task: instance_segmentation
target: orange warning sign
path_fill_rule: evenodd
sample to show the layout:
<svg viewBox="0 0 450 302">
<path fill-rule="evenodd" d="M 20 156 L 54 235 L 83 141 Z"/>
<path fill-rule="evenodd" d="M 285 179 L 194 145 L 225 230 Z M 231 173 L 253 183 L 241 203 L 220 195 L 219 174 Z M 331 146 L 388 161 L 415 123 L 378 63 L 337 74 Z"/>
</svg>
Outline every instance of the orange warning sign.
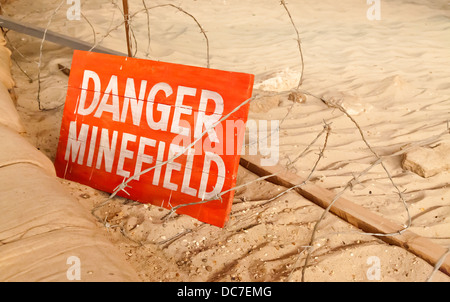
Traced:
<svg viewBox="0 0 450 302">
<path fill-rule="evenodd" d="M 125 189 L 117 194 L 143 203 L 149 203 L 169 209 L 179 205 L 209 201 L 204 203 L 180 207 L 177 213 L 190 215 L 203 222 L 222 227 L 228 219 L 233 197 L 239 160 L 249 108 L 247 104 L 235 110 L 240 104 L 251 97 L 254 75 L 240 73 L 89 52 L 75 50 L 74 52 L 55 165 L 59 177 L 71 180 L 111 193 L 126 180 L 132 178 Z"/>
</svg>

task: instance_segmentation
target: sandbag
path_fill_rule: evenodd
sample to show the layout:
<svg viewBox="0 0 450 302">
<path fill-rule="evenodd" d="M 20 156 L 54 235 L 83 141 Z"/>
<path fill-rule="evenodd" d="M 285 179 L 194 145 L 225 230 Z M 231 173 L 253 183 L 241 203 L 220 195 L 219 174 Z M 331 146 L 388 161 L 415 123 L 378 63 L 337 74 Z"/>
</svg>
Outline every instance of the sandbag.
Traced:
<svg viewBox="0 0 450 302">
<path fill-rule="evenodd" d="M 3 35 L 0 34 L 0 83 L 2 83 L 7 89 L 11 89 L 14 87 L 15 83 L 12 77 L 11 72 L 11 51 L 4 45 L 6 45 L 6 41 Z"/>
<path fill-rule="evenodd" d="M 0 124 L 6 126 L 19 133 L 25 133 L 25 128 L 22 123 L 19 115 L 14 104 L 8 91 L 2 83 L 0 83 Z M 0 53 L 2 48 L 0 47 Z M 1 67 L 0 70 L 1 72 Z"/>
<path fill-rule="evenodd" d="M 15 105 L 11 98 L 9 91 L 13 88 L 15 84 L 10 72 L 11 64 L 11 51 L 5 47 L 6 43 L 4 37 L 0 33 L 0 124 L 7 126 L 16 131 L 20 133 L 24 133 L 25 129 L 16 110 Z"/>
<path fill-rule="evenodd" d="M 0 168 L 2 167 L 19 163 L 29 163 L 40 167 L 47 173 L 54 176 L 56 175 L 53 164 L 48 157 L 47 157 L 33 146 L 23 137 L 8 127 L 0 125 Z"/>
<path fill-rule="evenodd" d="M 78 265 L 80 281 L 139 281 L 136 273 L 113 245 L 105 236 L 105 232 L 97 227 L 91 215 L 85 211 L 76 199 L 72 198 L 56 178 L 43 172 L 42 168 L 32 164 L 24 163 L 17 163 L 0 168 L 0 281 L 72 281 L 75 275 L 73 265 Z M 72 260 L 78 259 L 79 263 Z"/>
</svg>

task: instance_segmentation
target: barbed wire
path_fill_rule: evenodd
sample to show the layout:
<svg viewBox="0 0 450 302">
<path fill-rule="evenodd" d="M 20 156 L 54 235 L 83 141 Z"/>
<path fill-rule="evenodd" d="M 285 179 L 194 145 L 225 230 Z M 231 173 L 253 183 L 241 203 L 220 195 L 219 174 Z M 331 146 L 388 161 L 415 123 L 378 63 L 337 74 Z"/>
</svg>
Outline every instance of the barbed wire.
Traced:
<svg viewBox="0 0 450 302">
<path fill-rule="evenodd" d="M 53 12 L 49 18 L 47 25 L 45 28 L 42 40 L 41 41 L 39 51 L 38 72 L 37 80 L 38 84 L 37 97 L 38 106 L 39 110 L 46 110 L 46 108 L 42 107 L 41 104 L 40 96 L 41 90 L 41 70 L 42 58 L 43 48 L 47 32 L 54 17 L 59 10 L 66 1 L 62 0 L 60 3 Z"/>
<path fill-rule="evenodd" d="M 352 122 L 358 131 L 361 139 L 376 159 L 371 165 L 351 178 L 335 196 L 328 207 L 324 210 L 315 224 L 310 236 L 309 244 L 305 246 L 301 252 L 306 251 L 302 268 L 301 280 L 305 282 L 305 275 L 311 256 L 314 251 L 313 247 L 321 223 L 329 212 L 334 203 L 360 178 L 369 172 L 373 167 L 380 165 L 383 169 L 392 186 L 397 193 L 405 209 L 407 216 L 407 222 L 402 229 L 390 234 L 382 233 L 354 232 L 354 233 L 375 236 L 396 236 L 411 227 L 411 216 L 403 193 L 396 184 L 391 174 L 383 162 L 384 159 L 404 154 L 415 147 L 433 144 L 449 133 L 448 124 L 447 130 L 435 136 L 416 142 L 411 143 L 408 147 L 388 155 L 379 156 L 368 141 L 359 123 L 338 103 L 322 98 L 300 89 L 304 75 L 304 61 L 299 30 L 296 25 L 285 1 L 281 0 L 280 3 L 285 10 L 296 33 L 301 65 L 301 69 L 297 89 L 279 92 L 274 95 L 281 95 L 291 92 L 301 93 L 312 96 L 330 108 L 338 109 Z M 107 228 L 119 228 L 121 233 L 127 238 L 140 245 L 152 243 L 136 241 L 128 235 L 123 227 L 117 224 L 113 225 L 96 214 L 96 211 L 111 201 L 120 191 L 124 191 L 132 180 L 159 167 L 169 164 L 188 150 L 204 137 L 209 132 L 243 106 L 263 96 L 254 96 L 247 99 L 218 121 L 209 127 L 193 142 L 177 154 L 165 161 L 157 164 L 123 180 L 106 200 L 93 207 L 91 212 L 94 217 Z M 288 168 L 305 155 L 317 141 L 321 137 L 325 134 L 324 141 L 313 167 L 309 171 L 308 177 L 301 183 L 286 189 L 282 192 L 266 200 L 263 205 L 272 202 L 285 194 L 309 182 L 325 152 L 331 130 L 331 125 L 324 121 L 323 128 L 303 151 L 285 166 Z M 135 55 L 137 51 L 137 41 L 131 25 L 134 17 L 143 12 L 147 13 L 147 32 L 148 40 L 146 56 L 148 56 L 150 48 L 150 30 L 149 11 L 157 8 L 172 7 L 193 19 L 206 41 L 206 66 L 210 68 L 210 59 L 209 40 L 205 30 L 194 16 L 179 6 L 171 4 L 165 4 L 148 7 L 143 0 L 143 8 L 129 15 L 130 26 L 136 46 Z M 193 203 L 181 204 L 171 208 L 168 213 L 162 219 L 168 220 L 179 208 L 194 205 L 205 203 L 215 200 L 220 200 L 221 196 L 232 190 L 236 190 L 257 181 L 265 180 L 277 174 L 272 174 L 255 179 L 222 192 L 212 198 Z M 39 110 L 46 110 L 40 104 L 41 78 L 41 68 L 45 33 L 49 28 L 53 18 L 66 0 L 62 0 L 50 16 L 39 50 L 38 73 L 38 90 L 37 97 Z M 101 43 L 111 33 L 123 25 L 123 21 L 112 27 L 112 20 L 108 30 L 100 39 L 96 38 L 94 27 L 84 14 L 81 14 L 93 31 L 94 39 L 92 50 Z M 436 264 L 426 281 L 431 281 L 450 251 L 447 251 Z M 194 231 L 190 229 L 183 231 L 163 243 L 172 242 L 182 235 Z M 301 258 L 300 253 L 288 277 L 288 281 L 298 268 L 297 264 Z M 284 120 L 292 110 L 288 110 Z"/>
<path fill-rule="evenodd" d="M 186 15 L 190 17 L 196 24 L 199 28 L 201 33 L 205 39 L 206 47 L 206 67 L 210 69 L 210 53 L 209 40 L 205 30 L 203 28 L 197 19 L 191 14 L 179 6 L 172 4 L 163 4 L 149 7 L 148 8 L 145 4 L 144 8 L 137 11 L 129 15 L 129 20 L 131 25 L 132 19 L 142 12 L 146 12 L 148 14 L 149 11 L 157 8 L 161 8 L 170 7 L 176 9 Z M 92 46 L 90 50 L 92 50 L 96 47 L 111 33 L 119 28 L 124 25 L 124 21 L 121 22 L 106 32 L 99 41 Z"/>
</svg>

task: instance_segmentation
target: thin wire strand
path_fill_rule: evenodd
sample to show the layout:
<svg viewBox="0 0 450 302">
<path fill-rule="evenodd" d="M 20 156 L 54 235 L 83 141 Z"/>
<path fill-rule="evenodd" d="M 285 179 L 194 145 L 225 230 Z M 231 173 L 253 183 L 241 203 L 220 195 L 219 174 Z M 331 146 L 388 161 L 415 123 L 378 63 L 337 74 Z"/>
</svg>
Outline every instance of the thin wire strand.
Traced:
<svg viewBox="0 0 450 302">
<path fill-rule="evenodd" d="M 41 90 L 41 68 L 43 52 L 43 46 L 45 41 L 46 35 L 51 23 L 53 18 L 62 6 L 66 1 L 64 0 L 60 2 L 60 3 L 54 11 L 50 17 L 46 27 L 44 31 L 43 37 L 41 41 L 39 52 L 38 70 L 38 74 L 37 78 L 38 84 L 37 98 L 38 106 L 39 110 L 48 110 L 41 106 L 40 94 Z"/>
</svg>

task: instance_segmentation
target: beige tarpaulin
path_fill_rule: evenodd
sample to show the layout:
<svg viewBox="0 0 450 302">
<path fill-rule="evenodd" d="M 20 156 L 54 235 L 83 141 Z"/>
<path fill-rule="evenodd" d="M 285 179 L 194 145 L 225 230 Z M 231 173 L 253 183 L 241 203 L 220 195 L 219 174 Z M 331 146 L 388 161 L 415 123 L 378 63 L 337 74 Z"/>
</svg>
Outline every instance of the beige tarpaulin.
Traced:
<svg viewBox="0 0 450 302">
<path fill-rule="evenodd" d="M 0 124 L 5 125 L 14 130 L 20 133 L 26 132 L 20 119 L 13 102 L 11 100 L 8 90 L 13 88 L 14 82 L 11 76 L 10 69 L 11 65 L 11 61 L 10 57 L 11 53 L 9 49 L 5 47 L 6 43 L 4 37 L 0 33 L 0 85 L 0 95 Z"/>
<path fill-rule="evenodd" d="M 105 236 L 105 232 L 96 226 L 94 219 L 65 189 L 56 178 L 52 162 L 20 135 L 24 129 L 8 92 L 14 83 L 10 74 L 10 52 L 4 45 L 4 40 L 0 36 L 0 241 L 0 281 L 66 281 L 79 279 L 83 281 L 139 281 L 136 272 L 125 260 L 120 252 Z"/>
<path fill-rule="evenodd" d="M 95 225 L 88 213 L 73 199 L 69 197 L 66 191 L 52 176 L 48 175 L 39 167 L 32 164 L 27 163 L 5 166 L 0 169 L 0 182 L 2 186 L 0 193 L 0 208 L 2 212 L 0 220 L 0 281 L 68 281 L 67 274 L 71 277 L 74 273 L 72 265 L 78 263 L 70 261 L 73 257 L 79 262 L 80 281 L 120 281 L 137 280 L 136 275 L 111 243 L 104 236 Z"/>
</svg>

